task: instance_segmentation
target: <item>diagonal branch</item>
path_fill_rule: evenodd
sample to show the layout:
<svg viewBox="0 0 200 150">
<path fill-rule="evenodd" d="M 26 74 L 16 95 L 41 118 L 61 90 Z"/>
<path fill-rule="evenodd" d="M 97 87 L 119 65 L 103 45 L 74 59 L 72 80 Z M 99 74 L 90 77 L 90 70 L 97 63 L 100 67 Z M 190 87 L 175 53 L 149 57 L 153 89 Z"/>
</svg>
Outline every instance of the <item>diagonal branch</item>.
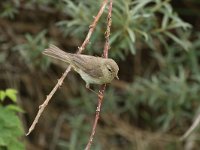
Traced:
<svg viewBox="0 0 200 150">
<path fill-rule="evenodd" d="M 96 129 L 100 115 L 101 108 L 103 100 L 104 94 L 104 92 L 106 88 L 106 84 L 105 84 L 103 85 L 102 85 L 99 91 L 98 98 L 98 103 L 96 111 L 95 119 L 93 125 L 91 134 L 89 140 L 85 149 L 86 150 L 90 150 L 91 145 L 93 141 L 94 136 L 96 131 Z M 107 28 L 105 34 L 105 39 L 106 39 L 104 47 L 103 54 L 105 58 L 108 58 L 108 51 L 110 47 L 109 41 L 110 33 L 110 29 L 112 21 L 112 17 L 111 19 L 112 13 L 112 0 L 110 0 L 109 10 L 107 18 Z"/>
<path fill-rule="evenodd" d="M 32 124 L 29 129 L 27 134 L 26 135 L 26 136 L 30 134 L 34 129 L 36 124 L 37 124 L 40 117 L 45 108 L 48 104 L 50 100 L 59 87 L 61 86 L 65 78 L 70 71 L 71 70 L 71 66 L 69 66 L 63 74 L 61 78 L 60 78 L 55 86 L 46 98 L 43 104 L 39 106 L 39 109 L 37 114 Z M 89 42 L 91 36 L 96 26 L 96 25 L 100 18 L 104 10 L 108 0 L 104 0 L 102 3 L 102 4 L 96 17 L 94 17 L 94 21 L 93 22 L 89 27 L 90 28 L 86 37 L 82 45 L 78 49 L 77 53 L 82 53 L 82 52 L 85 48 Z"/>
<path fill-rule="evenodd" d="M 180 137 L 180 141 L 182 141 L 188 138 L 188 135 L 189 137 L 196 128 L 197 128 L 200 123 L 200 112 L 195 119 L 193 123 L 190 127 L 184 134 L 184 135 Z"/>
<path fill-rule="evenodd" d="M 110 0 L 109 10 L 107 18 L 107 28 L 105 33 L 105 37 L 106 41 L 105 42 L 104 49 L 103 53 L 105 58 L 108 58 L 108 51 L 110 48 L 109 40 L 110 34 L 110 29 L 112 21 L 112 17 L 111 19 L 112 15 L 112 0 Z"/>
</svg>

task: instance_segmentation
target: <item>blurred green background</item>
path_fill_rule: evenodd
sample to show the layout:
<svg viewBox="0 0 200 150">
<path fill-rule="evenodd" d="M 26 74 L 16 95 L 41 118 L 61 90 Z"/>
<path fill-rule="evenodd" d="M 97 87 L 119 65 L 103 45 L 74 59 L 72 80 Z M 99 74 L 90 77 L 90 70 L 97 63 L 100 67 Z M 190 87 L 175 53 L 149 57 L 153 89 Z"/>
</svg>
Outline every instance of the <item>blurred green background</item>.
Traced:
<svg viewBox="0 0 200 150">
<path fill-rule="evenodd" d="M 109 56 L 117 61 L 120 68 L 118 81 L 114 80 L 106 89 L 102 110 L 93 145 L 91 150 L 198 150 L 200 145 L 198 129 L 183 142 L 177 141 L 190 126 L 200 109 L 200 0 L 114 0 L 113 9 Z M 97 96 L 85 88 L 85 84 L 77 73 L 70 71 L 62 86 L 53 97 L 41 117 L 35 129 L 28 137 L 23 136 L 32 122 L 38 110 L 38 106 L 42 103 L 57 82 L 66 68 L 66 64 L 42 55 L 42 51 L 51 43 L 68 52 L 74 53 L 83 41 L 92 22 L 100 7 L 102 0 L 97 1 L 91 0 L 64 0 L 60 1 L 48 0 L 12 0 L 0 2 L 0 150 L 83 150 L 87 143 L 94 119 L 97 102 Z M 104 34 L 106 28 L 106 18 L 108 9 L 106 8 L 84 53 L 101 57 L 105 41 Z M 95 84 L 92 88 L 97 91 L 100 87 Z"/>
</svg>

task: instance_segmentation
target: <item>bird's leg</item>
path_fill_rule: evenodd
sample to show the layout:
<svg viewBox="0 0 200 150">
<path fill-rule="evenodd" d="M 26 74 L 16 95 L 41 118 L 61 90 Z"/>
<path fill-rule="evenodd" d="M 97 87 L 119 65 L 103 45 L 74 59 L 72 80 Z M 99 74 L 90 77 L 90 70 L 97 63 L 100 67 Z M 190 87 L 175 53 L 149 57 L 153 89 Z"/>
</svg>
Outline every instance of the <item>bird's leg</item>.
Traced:
<svg viewBox="0 0 200 150">
<path fill-rule="evenodd" d="M 91 89 L 89 84 L 87 82 L 86 84 L 86 88 L 91 91 L 95 93 L 97 96 L 98 94 L 98 93 Z"/>
</svg>

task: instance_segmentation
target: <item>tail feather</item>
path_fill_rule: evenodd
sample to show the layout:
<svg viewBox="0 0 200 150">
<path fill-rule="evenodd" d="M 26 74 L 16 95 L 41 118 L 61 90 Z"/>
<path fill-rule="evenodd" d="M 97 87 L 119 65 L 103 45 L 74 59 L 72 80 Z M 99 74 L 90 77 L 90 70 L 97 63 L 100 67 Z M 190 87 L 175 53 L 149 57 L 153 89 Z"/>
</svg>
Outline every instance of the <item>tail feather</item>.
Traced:
<svg viewBox="0 0 200 150">
<path fill-rule="evenodd" d="M 69 54 L 63 51 L 54 45 L 51 44 L 50 43 L 49 48 L 45 49 L 43 52 L 43 54 L 51 57 L 54 58 L 61 60 L 65 62 L 70 63 L 70 58 Z"/>
</svg>

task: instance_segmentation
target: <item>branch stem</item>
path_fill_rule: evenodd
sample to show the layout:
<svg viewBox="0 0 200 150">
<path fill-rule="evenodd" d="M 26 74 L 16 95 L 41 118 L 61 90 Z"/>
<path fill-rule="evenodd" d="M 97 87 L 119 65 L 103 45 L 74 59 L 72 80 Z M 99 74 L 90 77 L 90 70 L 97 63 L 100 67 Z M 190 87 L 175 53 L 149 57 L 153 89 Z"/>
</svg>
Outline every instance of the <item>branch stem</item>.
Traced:
<svg viewBox="0 0 200 150">
<path fill-rule="evenodd" d="M 96 111 L 95 119 L 93 125 L 91 134 L 89 140 L 85 149 L 86 150 L 90 150 L 91 145 L 93 141 L 94 136 L 96 131 L 96 129 L 100 115 L 101 108 L 103 100 L 105 88 L 106 88 L 106 84 L 102 85 L 102 86 L 99 92 L 98 97 L 98 105 Z"/>
<path fill-rule="evenodd" d="M 40 117 L 45 108 L 48 104 L 50 100 L 57 90 L 62 84 L 65 78 L 70 71 L 71 70 L 71 66 L 69 66 L 65 71 L 64 73 L 58 81 L 57 83 L 49 94 L 46 98 L 44 102 L 39 107 L 38 113 L 37 114 L 26 135 L 27 137 L 34 129 L 36 124 L 37 124 Z M 92 35 L 95 28 L 104 10 L 108 0 L 104 0 L 102 4 L 96 17 L 94 17 L 94 20 L 90 26 L 89 25 L 89 30 L 87 35 L 84 41 L 81 46 L 80 48 L 79 46 L 77 53 L 79 54 L 83 52 L 83 51 L 86 47 L 90 40 L 91 36 Z"/>
<path fill-rule="evenodd" d="M 94 136 L 96 131 L 96 129 L 100 115 L 101 108 L 104 96 L 104 92 L 106 88 L 106 84 L 102 85 L 99 91 L 98 98 L 98 106 L 97 104 L 95 119 L 93 125 L 91 134 L 89 140 L 85 149 L 86 150 L 90 150 L 91 145 L 93 141 Z M 103 54 L 105 58 L 108 58 L 108 51 L 110 47 L 109 42 L 110 33 L 110 29 L 112 21 L 111 17 L 112 15 L 112 0 L 110 0 L 109 10 L 107 18 L 107 26 L 105 34 L 105 39 L 106 39 L 104 47 Z"/>
</svg>

